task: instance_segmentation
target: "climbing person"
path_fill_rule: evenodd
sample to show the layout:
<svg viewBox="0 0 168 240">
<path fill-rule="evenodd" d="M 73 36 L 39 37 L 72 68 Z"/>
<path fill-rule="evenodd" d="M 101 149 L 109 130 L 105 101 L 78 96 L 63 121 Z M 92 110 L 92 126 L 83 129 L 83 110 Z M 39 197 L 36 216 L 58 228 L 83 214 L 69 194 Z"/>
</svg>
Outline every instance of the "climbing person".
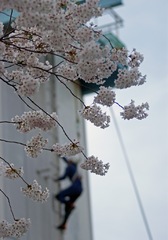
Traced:
<svg viewBox="0 0 168 240">
<path fill-rule="evenodd" d="M 72 211 L 75 207 L 74 203 L 79 197 L 82 193 L 83 190 L 82 185 L 81 177 L 78 172 L 77 169 L 77 163 L 73 158 L 69 158 L 63 157 L 62 158 L 66 164 L 67 165 L 65 171 L 63 175 L 56 179 L 53 180 L 55 181 L 59 181 L 63 180 L 67 178 L 71 181 L 71 185 L 65 189 L 61 190 L 60 192 L 55 195 L 55 198 L 61 203 L 65 205 L 64 208 L 64 216 L 63 221 L 57 228 L 61 230 L 67 229 L 66 228 L 66 224 L 69 217 Z"/>
</svg>

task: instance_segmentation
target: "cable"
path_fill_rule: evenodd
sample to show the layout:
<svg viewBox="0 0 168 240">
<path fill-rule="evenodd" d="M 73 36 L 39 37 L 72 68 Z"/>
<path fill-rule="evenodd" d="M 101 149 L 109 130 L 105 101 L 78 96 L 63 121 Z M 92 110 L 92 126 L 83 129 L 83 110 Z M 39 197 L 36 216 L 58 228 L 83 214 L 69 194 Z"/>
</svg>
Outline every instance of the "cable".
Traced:
<svg viewBox="0 0 168 240">
<path fill-rule="evenodd" d="M 110 112 L 112 116 L 116 130 L 121 147 L 124 157 L 128 171 L 133 187 L 138 204 L 142 217 L 145 227 L 149 240 L 153 240 L 152 234 L 149 226 L 145 212 L 141 199 L 137 186 L 133 172 L 131 166 L 126 150 L 122 137 L 120 130 L 118 126 L 116 118 L 114 112 L 112 108 L 110 108 Z"/>
</svg>

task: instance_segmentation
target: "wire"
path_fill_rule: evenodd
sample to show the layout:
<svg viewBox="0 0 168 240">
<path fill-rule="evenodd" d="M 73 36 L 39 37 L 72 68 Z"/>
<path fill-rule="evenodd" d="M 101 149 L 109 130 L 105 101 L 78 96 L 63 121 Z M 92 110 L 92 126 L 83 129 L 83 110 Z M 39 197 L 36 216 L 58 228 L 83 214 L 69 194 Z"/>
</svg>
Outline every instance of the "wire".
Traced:
<svg viewBox="0 0 168 240">
<path fill-rule="evenodd" d="M 114 112 L 112 108 L 110 108 L 110 112 L 113 119 L 116 130 L 118 137 L 119 141 L 124 157 L 128 171 L 133 187 L 138 204 L 142 217 L 145 227 L 149 240 L 153 240 L 152 234 L 149 226 L 147 218 L 145 212 L 138 189 L 133 172 L 131 166 L 128 156 L 123 140 L 119 127 L 117 123 L 117 121 Z"/>
</svg>

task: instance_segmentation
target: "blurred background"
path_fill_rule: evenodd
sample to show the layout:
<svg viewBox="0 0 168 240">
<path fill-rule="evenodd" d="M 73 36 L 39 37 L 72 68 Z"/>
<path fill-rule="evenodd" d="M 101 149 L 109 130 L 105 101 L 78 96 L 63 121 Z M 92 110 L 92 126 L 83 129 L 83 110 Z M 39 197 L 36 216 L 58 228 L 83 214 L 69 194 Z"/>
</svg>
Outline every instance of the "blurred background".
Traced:
<svg viewBox="0 0 168 240">
<path fill-rule="evenodd" d="M 144 61 L 140 68 L 142 75 L 147 75 L 147 83 L 141 86 L 123 90 L 116 90 L 117 101 L 123 105 L 127 105 L 132 98 L 137 105 L 142 103 L 148 102 L 150 106 L 149 116 L 145 119 L 141 121 L 135 120 L 126 121 L 121 119 L 119 107 L 115 106 L 109 113 L 111 116 L 111 123 L 110 127 L 104 130 L 96 128 L 90 122 L 86 122 L 88 155 L 94 155 L 105 162 L 110 162 L 110 169 L 108 173 L 104 178 L 90 173 L 92 216 L 94 240 L 110 239 L 119 240 L 164 240 L 168 239 L 168 183 L 167 179 L 168 173 L 168 129 L 167 125 L 168 115 L 167 105 L 168 95 L 168 85 L 167 81 L 168 73 L 167 67 L 168 61 L 168 5 L 167 0 L 155 1 L 157 0 L 124 0 L 122 6 L 115 7 L 115 12 L 124 20 L 123 25 L 119 30 L 119 37 L 130 51 L 134 48 L 144 55 Z M 133 175 L 142 206 L 139 204 L 130 174 L 129 166 Z M 99 20 L 98 25 L 111 22 L 109 15 L 105 15 L 104 18 Z M 93 98 L 92 94 L 84 96 L 87 104 L 91 103 Z M 145 220 L 142 213 L 142 211 L 145 215 Z"/>
</svg>

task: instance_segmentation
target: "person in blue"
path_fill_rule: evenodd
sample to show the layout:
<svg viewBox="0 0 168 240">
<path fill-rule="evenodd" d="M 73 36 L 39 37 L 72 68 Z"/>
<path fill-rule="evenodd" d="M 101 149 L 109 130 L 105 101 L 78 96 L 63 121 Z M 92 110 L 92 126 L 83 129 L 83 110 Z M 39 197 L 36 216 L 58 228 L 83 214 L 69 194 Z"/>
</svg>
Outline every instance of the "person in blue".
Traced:
<svg viewBox="0 0 168 240">
<path fill-rule="evenodd" d="M 65 189 L 60 191 L 59 193 L 55 195 L 55 198 L 61 203 L 65 205 L 64 212 L 65 210 L 63 222 L 57 228 L 61 230 L 67 229 L 66 228 L 66 224 L 71 212 L 75 207 L 74 203 L 79 197 L 82 193 L 83 190 L 81 177 L 78 172 L 77 169 L 77 163 L 72 160 L 74 159 L 68 159 L 65 157 L 61 158 L 63 159 L 67 166 L 63 175 L 56 179 L 55 180 L 55 181 L 59 181 L 69 178 L 71 185 Z"/>
</svg>

